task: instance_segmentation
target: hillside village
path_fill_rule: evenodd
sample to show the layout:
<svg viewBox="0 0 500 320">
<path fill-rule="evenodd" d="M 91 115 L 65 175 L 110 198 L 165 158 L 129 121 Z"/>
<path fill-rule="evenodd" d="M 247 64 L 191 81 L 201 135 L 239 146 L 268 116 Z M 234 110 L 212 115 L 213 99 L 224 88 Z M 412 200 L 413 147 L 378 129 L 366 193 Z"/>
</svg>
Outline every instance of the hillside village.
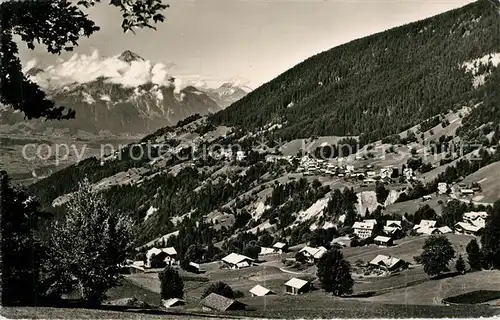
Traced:
<svg viewBox="0 0 500 320">
<path fill-rule="evenodd" d="M 331 249 L 340 250 L 351 264 L 351 271 L 354 282 L 353 301 L 396 303 L 390 296 L 399 289 L 440 284 L 429 278 L 418 258 L 428 237 L 441 235 L 449 239 L 456 253 L 450 265 L 460 256 L 467 257 L 466 247 L 473 238 L 479 243 L 491 209 L 482 195 L 491 185 L 481 186 L 487 177 L 476 181 L 467 177 L 447 178 L 449 164 L 434 162 L 429 170 L 422 170 L 425 146 L 423 141 L 392 145 L 377 142 L 344 157 L 317 158 L 315 150 L 326 147 L 325 143 L 303 154 L 299 148 L 292 150 L 287 146 L 265 150 L 251 145 L 261 136 L 253 134 L 239 136 L 232 128 L 215 127 L 202 134 L 197 133 L 206 125 L 206 118 L 194 117 L 165 133 L 160 131 L 144 139 L 138 146 L 150 146 L 167 152 L 141 165 L 92 183 L 93 190 L 105 193 L 132 187 L 149 191 L 148 185 L 165 173 L 173 179 L 179 177 L 184 184 L 188 183 L 185 174 L 194 168 L 204 173 L 193 192 L 201 192 L 210 186 L 240 188 L 242 179 L 253 181 L 231 197 L 209 210 L 200 221 L 194 218 L 202 207 L 181 210 L 177 216 L 171 217 L 171 230 L 154 238 L 144 238 L 128 256 L 127 262 L 123 267 L 126 281 L 131 285 L 159 292 L 158 274 L 166 267 L 172 267 L 180 273 L 192 289 L 184 290 L 184 299 L 160 302 L 163 309 L 187 312 L 259 312 L 263 301 L 268 309 L 275 297 L 288 296 L 326 296 L 316 275 L 319 261 Z M 495 274 L 486 281 L 468 282 L 467 291 L 459 285 L 442 298 L 478 290 L 494 290 L 498 284 Z M 203 290 L 220 280 L 238 292 L 237 297 L 205 296 Z M 144 203 L 142 207 L 148 211 L 140 219 L 147 230 L 155 230 L 161 207 Z M 123 162 L 126 148 L 100 159 L 100 166 Z M 62 207 L 72 196 L 70 192 L 50 201 L 57 208 Z M 457 282 L 491 272 L 481 271 L 456 277 Z M 190 243 L 184 240 L 193 227 L 200 229 L 201 233 L 194 233 Z M 214 240 L 207 242 L 201 230 L 209 230 Z M 248 147 L 236 151 L 232 146 L 235 140 Z M 443 301 L 420 301 L 414 303 L 433 306 Z M 178 154 L 189 155 L 186 160 L 175 160 Z M 294 203 L 301 204 L 300 210 L 286 207 Z M 438 132 L 443 129 L 440 124 L 430 130 Z M 211 150 L 206 158 L 199 150 Z M 492 159 L 496 159 L 496 150 L 490 149 Z M 257 176 L 250 177 L 248 173 L 256 170 Z M 153 299 L 148 303 L 159 304 L 159 300 Z M 283 150 L 296 155 L 284 155 Z"/>
<path fill-rule="evenodd" d="M 364 164 L 359 154 L 343 159 L 319 159 L 310 154 L 303 156 L 281 155 L 273 150 L 270 154 L 259 156 L 260 162 L 283 168 L 285 181 L 277 175 L 271 184 L 275 191 L 277 186 L 302 179 L 322 185 L 343 185 L 357 193 L 353 204 L 360 208 L 367 194 L 374 194 L 376 199 L 375 206 L 366 206 L 366 212 L 358 212 L 350 225 L 346 225 L 346 215 L 323 219 L 327 214 L 328 200 L 319 206 L 317 201 L 296 216 L 296 221 L 285 228 L 294 232 L 303 227 L 323 238 L 303 243 L 283 234 L 274 224 L 262 219 L 272 208 L 270 201 L 271 194 L 267 191 L 267 198 L 245 206 L 254 210 L 251 214 L 252 219 L 245 226 L 233 229 L 239 213 L 210 213 L 210 224 L 237 231 L 230 239 L 236 239 L 248 233 L 253 235 L 253 239 L 246 246 L 257 250 L 238 249 L 232 250 L 226 241 L 213 244 L 219 248 L 218 260 L 205 257 L 187 262 L 177 252 L 174 239 L 179 237 L 179 231 L 172 232 L 137 248 L 144 259 L 136 261 L 129 260 L 129 281 L 142 286 L 165 266 L 171 266 L 183 272 L 194 273 L 209 281 L 223 280 L 239 290 L 244 298 L 225 302 L 224 307 L 212 306 L 210 302 L 200 299 L 199 288 L 188 294 L 179 308 L 197 311 L 198 300 L 204 310 L 222 311 L 251 309 L 258 297 L 289 295 L 318 295 L 320 286 L 315 276 L 318 261 L 330 248 L 340 249 L 351 263 L 355 286 L 354 296 L 379 295 L 395 283 L 402 288 L 429 281 L 416 257 L 421 252 L 424 241 L 431 236 L 443 235 L 450 240 L 457 253 L 466 256 L 465 247 L 474 238 L 479 242 L 488 217 L 487 208 L 482 203 L 474 205 L 474 199 L 479 199 L 482 192 L 480 180 L 466 184 L 458 181 L 453 183 L 439 182 L 431 193 L 426 192 L 414 199 L 406 200 L 400 196 L 424 183 L 418 167 L 415 171 L 405 167 L 408 159 L 400 160 L 402 167 L 395 165 Z M 247 161 L 248 157 L 255 157 L 256 149 L 234 152 L 229 148 L 209 155 L 218 157 L 215 161 L 229 167 Z M 414 203 L 413 210 L 387 215 L 380 215 L 385 209 L 406 202 Z M 459 217 L 442 217 L 447 208 L 459 204 L 463 211 Z M 389 201 L 379 201 L 379 193 L 395 193 Z M 415 147 L 410 144 L 402 147 L 408 151 Z M 263 244 L 260 240 L 264 237 L 272 239 Z M 152 260 L 156 260 L 156 268 L 152 266 Z M 491 287 L 498 285 L 493 279 Z M 204 141 L 203 135 L 196 142 Z M 203 121 L 198 120 L 198 125 L 203 125 Z M 413 280 L 407 280 L 410 273 Z M 370 301 L 370 298 L 356 298 Z"/>
</svg>

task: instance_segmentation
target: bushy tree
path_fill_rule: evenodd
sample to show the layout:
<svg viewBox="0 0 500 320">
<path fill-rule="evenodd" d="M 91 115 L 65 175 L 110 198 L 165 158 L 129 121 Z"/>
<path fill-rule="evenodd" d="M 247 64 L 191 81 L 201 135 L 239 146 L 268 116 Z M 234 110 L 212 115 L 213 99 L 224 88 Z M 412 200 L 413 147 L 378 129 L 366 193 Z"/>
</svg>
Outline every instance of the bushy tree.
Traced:
<svg viewBox="0 0 500 320">
<path fill-rule="evenodd" d="M 167 257 L 167 254 L 163 252 L 161 252 L 157 254 L 152 254 L 150 260 L 150 264 L 151 268 L 163 268 L 167 265 L 166 264 L 165 258 Z"/>
<path fill-rule="evenodd" d="M 202 295 L 202 299 L 212 293 L 216 293 L 217 294 L 231 299 L 235 297 L 235 294 L 232 288 L 227 284 L 223 282 L 220 281 L 215 283 L 210 284 L 210 286 L 206 288 Z"/>
<path fill-rule="evenodd" d="M 162 271 L 158 275 L 161 286 L 161 299 L 179 298 L 183 298 L 183 294 L 184 286 L 183 281 L 178 272 L 178 271 L 169 266 Z"/>
<path fill-rule="evenodd" d="M 500 200 L 494 203 L 493 209 L 486 222 L 485 228 L 481 238 L 482 249 L 483 255 L 483 263 L 486 268 L 500 268 Z"/>
<path fill-rule="evenodd" d="M 31 304 L 35 303 L 40 293 L 39 282 L 39 274 L 42 255 L 42 249 L 40 241 L 36 238 L 36 231 L 41 218 L 37 202 L 22 190 L 11 186 L 9 177 L 5 171 L 0 171 L 0 208 L 1 230 L 1 298 L 2 305 L 23 304 Z"/>
<path fill-rule="evenodd" d="M 389 194 L 389 192 L 385 187 L 384 183 L 380 182 L 377 182 L 375 192 L 376 192 L 377 202 L 384 204 Z"/>
<path fill-rule="evenodd" d="M 265 247 L 269 247 L 273 245 L 274 241 L 274 240 L 273 236 L 268 233 L 270 232 L 266 232 L 262 234 L 258 241 L 258 244 L 261 246 Z"/>
<path fill-rule="evenodd" d="M 473 239 L 467 244 L 466 249 L 468 260 L 469 265 L 471 269 L 480 270 L 481 270 L 482 264 L 482 254 L 478 244 L 476 240 L 474 239 Z"/>
<path fill-rule="evenodd" d="M 459 255 L 459 258 L 457 259 L 455 267 L 458 273 L 465 274 L 466 268 L 465 263 L 462 257 L 462 255 Z"/>
<path fill-rule="evenodd" d="M 146 258 L 147 258 L 145 253 L 144 252 L 140 252 L 136 254 L 134 260 L 137 261 L 144 261 L 142 262 L 146 263 Z"/>
<path fill-rule="evenodd" d="M 181 267 L 186 270 L 190 269 L 189 267 L 189 263 L 192 262 L 197 262 L 203 258 L 204 252 L 203 248 L 196 244 L 192 244 L 194 245 L 189 246 L 186 252 L 183 257 L 182 261 L 181 262 Z"/>
<path fill-rule="evenodd" d="M 35 43 L 40 43 L 46 46 L 49 53 L 54 54 L 59 54 L 64 51 L 72 51 L 74 47 L 78 45 L 79 38 L 83 36 L 88 37 L 100 29 L 84 12 L 88 8 L 97 4 L 101 0 L 82 0 L 76 1 L 64 0 L 56 1 L 1 1 L 0 6 L 0 52 L 0 83 L 0 103 L 22 111 L 27 118 L 66 119 L 73 118 L 75 114 L 72 110 L 65 111 L 63 107 L 56 107 L 54 103 L 50 101 L 36 83 L 32 82 L 23 74 L 20 60 L 18 56 L 18 48 L 13 36 L 17 36 L 31 49 L 35 49 Z M 160 0 L 112 0 L 108 3 L 118 8 L 122 13 L 122 28 L 125 32 L 132 31 L 136 28 L 155 28 L 152 24 L 163 21 L 164 17 L 161 13 L 167 6 Z"/>
<path fill-rule="evenodd" d="M 450 242 L 446 236 L 430 236 L 425 242 L 423 249 L 424 250 L 420 257 L 424 270 L 428 275 L 433 276 L 438 275 L 444 272 L 449 271 L 448 265 L 451 259 L 455 256 L 455 252 Z"/>
<path fill-rule="evenodd" d="M 307 261 L 307 257 L 301 252 L 300 251 L 296 253 L 294 257 L 296 261 L 300 262 L 301 263 L 305 263 Z"/>
<path fill-rule="evenodd" d="M 262 249 L 258 246 L 253 245 L 249 244 L 243 249 L 242 254 L 253 259 L 258 259 L 258 256 L 261 250 Z"/>
<path fill-rule="evenodd" d="M 328 247 L 336 234 L 336 230 L 333 228 L 331 228 L 326 230 L 324 229 L 317 229 L 312 232 L 311 233 L 309 239 L 309 244 L 314 247 L 325 246 L 323 247 Z"/>
<path fill-rule="evenodd" d="M 351 276 L 350 269 L 350 265 L 348 261 L 344 259 L 342 252 L 336 249 L 333 249 L 328 251 L 319 259 L 317 267 L 318 267 L 317 275 L 321 283 L 322 288 L 327 292 L 331 292 L 334 296 L 339 296 L 352 293 L 354 282 Z"/>
<path fill-rule="evenodd" d="M 105 297 L 105 292 L 118 284 L 121 279 L 120 266 L 125 261 L 126 253 L 130 248 L 131 240 L 131 224 L 129 219 L 112 212 L 100 193 L 94 193 L 89 182 L 86 180 L 80 184 L 77 192 L 72 195 L 67 207 L 66 215 L 62 221 L 56 223 L 50 239 L 50 258 L 46 268 L 46 276 L 52 280 L 54 289 L 60 292 L 69 292 L 73 290 L 78 290 L 83 300 L 90 306 L 94 306 L 100 303 Z"/>
</svg>

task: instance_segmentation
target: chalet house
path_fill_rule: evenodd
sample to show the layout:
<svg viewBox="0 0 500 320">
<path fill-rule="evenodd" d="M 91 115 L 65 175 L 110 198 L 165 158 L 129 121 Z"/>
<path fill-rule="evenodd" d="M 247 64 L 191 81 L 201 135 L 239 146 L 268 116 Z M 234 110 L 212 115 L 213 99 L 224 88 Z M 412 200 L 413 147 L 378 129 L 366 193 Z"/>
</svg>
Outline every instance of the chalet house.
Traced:
<svg viewBox="0 0 500 320">
<path fill-rule="evenodd" d="M 380 173 L 380 177 L 383 179 L 387 178 L 391 178 L 392 177 L 394 168 L 391 166 L 387 166 L 383 168 L 381 168 Z"/>
<path fill-rule="evenodd" d="M 223 312 L 233 310 L 245 310 L 246 304 L 240 302 L 236 300 L 230 299 L 215 293 L 211 293 L 201 301 L 202 306 L 204 311 L 216 311 Z"/>
<path fill-rule="evenodd" d="M 389 271 L 393 271 L 402 268 L 407 267 L 408 263 L 398 258 L 384 255 L 377 255 L 374 259 L 369 262 L 369 265 L 374 266 L 381 269 Z"/>
<path fill-rule="evenodd" d="M 353 229 L 353 233 L 359 237 L 359 238 L 364 239 L 369 238 L 372 234 L 374 227 L 376 223 L 371 220 L 366 220 L 362 222 L 355 222 L 352 227 Z"/>
<path fill-rule="evenodd" d="M 293 295 L 303 294 L 311 290 L 311 285 L 308 281 L 297 278 L 293 278 L 284 284 L 285 288 L 285 293 Z"/>
<path fill-rule="evenodd" d="M 468 212 L 463 214 L 463 222 L 479 227 L 484 228 L 486 224 L 486 220 L 488 217 L 488 213 L 486 212 Z"/>
<path fill-rule="evenodd" d="M 200 264 L 195 263 L 193 262 L 189 262 L 188 268 L 187 271 L 195 273 L 200 273 L 202 272 Z"/>
<path fill-rule="evenodd" d="M 419 234 L 428 234 L 428 235 L 432 234 L 435 230 L 436 229 L 435 226 L 437 222 L 434 220 L 421 220 L 420 224 L 414 226 L 413 229 L 414 230 Z"/>
<path fill-rule="evenodd" d="M 412 180 L 414 176 L 413 170 L 410 168 L 405 168 L 403 171 L 403 175 L 405 176 L 407 180 Z"/>
<path fill-rule="evenodd" d="M 438 193 L 441 194 L 446 194 L 448 190 L 448 186 L 447 183 L 441 182 L 439 183 L 438 184 Z"/>
<path fill-rule="evenodd" d="M 303 254 L 308 260 L 308 261 L 312 263 L 320 259 L 327 251 L 327 249 L 321 246 L 317 248 L 307 246 L 302 249 L 299 252 Z"/>
<path fill-rule="evenodd" d="M 402 230 L 402 222 L 397 220 L 388 220 L 387 219 L 386 224 L 383 228 L 383 232 L 387 235 L 391 237 L 393 239 L 397 239 L 401 238 L 405 235 L 404 234 Z"/>
<path fill-rule="evenodd" d="M 475 226 L 471 224 L 463 222 L 458 222 L 455 226 L 455 232 L 460 234 L 475 235 L 475 236 L 480 235 L 480 234 L 483 229 L 483 227 Z"/>
<path fill-rule="evenodd" d="M 280 242 L 278 242 L 273 245 L 273 249 L 278 253 L 281 254 L 287 251 L 287 247 L 286 243 Z"/>
<path fill-rule="evenodd" d="M 246 157 L 246 155 L 244 151 L 237 151 L 236 154 L 236 160 L 239 161 L 243 161 Z"/>
<path fill-rule="evenodd" d="M 367 171 L 366 174 L 368 177 L 374 177 L 378 174 L 374 171 Z"/>
<path fill-rule="evenodd" d="M 167 308 L 171 308 L 185 305 L 185 301 L 181 299 L 176 298 L 172 298 L 170 299 L 162 300 L 162 303 L 163 307 Z"/>
<path fill-rule="evenodd" d="M 151 264 L 153 257 L 157 259 L 159 259 L 163 261 L 168 265 L 172 265 L 176 263 L 177 252 L 176 252 L 175 248 L 171 247 L 167 247 L 169 248 L 153 248 L 149 249 L 146 253 L 146 262 L 145 267 L 147 268 L 151 268 Z"/>
<path fill-rule="evenodd" d="M 460 188 L 460 193 L 463 195 L 472 195 L 474 194 L 474 190 L 466 188 L 462 188 L 461 190 Z"/>
<path fill-rule="evenodd" d="M 374 242 L 376 245 L 387 246 L 392 246 L 393 244 L 393 240 L 389 237 L 382 236 L 378 236 L 374 238 Z"/>
<path fill-rule="evenodd" d="M 250 292 L 252 297 L 259 296 L 264 296 L 276 294 L 274 292 L 269 289 L 264 287 L 260 285 L 257 285 L 248 291 Z"/>
<path fill-rule="evenodd" d="M 350 245 L 351 239 L 347 236 L 345 236 L 343 237 L 334 238 L 330 243 L 332 246 L 345 247 L 351 246 Z"/>
<path fill-rule="evenodd" d="M 437 228 L 435 232 L 435 233 L 440 234 L 446 234 L 453 233 L 453 230 L 447 226 L 442 226 L 444 227 Z"/>
<path fill-rule="evenodd" d="M 267 255 L 274 254 L 275 252 L 274 248 L 265 247 L 261 247 L 261 250 L 259 254 L 262 255 Z"/>
<path fill-rule="evenodd" d="M 386 223 L 386 227 L 401 228 L 402 226 L 402 222 L 398 220 L 387 220 Z"/>
<path fill-rule="evenodd" d="M 383 232 L 387 235 L 391 237 L 393 239 L 398 239 L 404 236 L 404 234 L 401 228 L 397 227 L 393 227 L 385 226 L 383 228 Z"/>
<path fill-rule="evenodd" d="M 223 264 L 227 267 L 231 269 L 239 269 L 248 267 L 252 265 L 254 261 L 255 260 L 246 256 L 235 253 L 231 253 L 222 259 Z"/>
</svg>

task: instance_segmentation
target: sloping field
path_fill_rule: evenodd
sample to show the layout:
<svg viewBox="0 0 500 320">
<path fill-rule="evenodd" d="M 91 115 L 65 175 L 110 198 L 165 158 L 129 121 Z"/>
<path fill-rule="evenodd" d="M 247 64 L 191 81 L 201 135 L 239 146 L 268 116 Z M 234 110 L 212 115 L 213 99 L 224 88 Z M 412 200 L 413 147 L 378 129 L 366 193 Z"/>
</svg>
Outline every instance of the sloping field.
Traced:
<svg viewBox="0 0 500 320">
<path fill-rule="evenodd" d="M 435 306 L 413 305 L 396 305 L 377 303 L 364 302 L 346 298 L 337 298 L 330 295 L 317 295 L 313 293 L 311 294 L 296 296 L 278 296 L 254 297 L 241 299 L 241 301 L 257 309 L 258 311 L 241 313 L 243 315 L 264 318 L 280 318 L 284 319 L 299 318 L 325 318 L 329 319 L 334 318 L 340 319 L 345 318 L 428 318 L 455 317 L 466 318 L 483 316 L 484 317 L 492 316 L 500 313 L 500 310 L 481 306 Z"/>
<path fill-rule="evenodd" d="M 475 158 L 475 151 L 472 152 L 467 154 L 462 157 L 455 160 L 447 164 L 440 166 L 430 171 L 425 173 L 418 177 L 421 180 L 425 183 L 425 182 L 429 182 L 433 180 L 438 177 L 439 174 L 443 173 L 446 169 L 448 167 L 457 165 L 455 164 L 462 159 L 467 159 L 471 160 Z"/>
<path fill-rule="evenodd" d="M 449 198 L 445 196 L 440 196 L 434 198 L 430 200 L 424 201 L 421 199 L 413 200 L 402 202 L 392 204 L 386 207 L 384 213 L 389 214 L 393 214 L 391 213 L 397 214 L 402 216 L 406 212 L 409 214 L 414 214 L 421 206 L 428 205 L 433 209 L 434 209 L 437 214 L 440 215 L 442 211 L 442 206 L 438 202 L 441 200 L 444 204 Z"/>
<path fill-rule="evenodd" d="M 419 236 L 417 237 L 406 238 L 395 241 L 395 246 L 389 247 L 379 247 L 375 245 L 360 247 L 342 249 L 345 257 L 352 263 L 356 262 L 358 260 L 369 261 L 376 257 L 378 254 L 382 254 L 399 258 L 414 264 L 413 257 L 420 254 L 423 246 L 428 236 Z M 458 234 L 446 234 L 447 238 L 449 239 L 458 255 L 458 253 L 465 251 L 465 247 L 473 237 L 473 236 Z"/>
<path fill-rule="evenodd" d="M 413 286 L 410 288 L 397 289 L 382 295 L 367 298 L 367 300 L 376 302 L 400 304 L 414 304 L 437 305 L 441 305 L 444 298 L 478 290 L 498 290 L 500 287 L 500 271 L 496 270 L 484 270 L 484 271 L 469 273 L 448 278 L 436 280 L 432 280 Z"/>
<path fill-rule="evenodd" d="M 480 202 L 492 203 L 500 199 L 500 162 L 496 162 L 482 168 L 476 172 L 466 177 L 463 181 L 463 183 L 470 184 L 476 182 L 480 184 L 482 189 L 481 193 L 478 194 L 479 197 L 474 199 Z"/>
</svg>

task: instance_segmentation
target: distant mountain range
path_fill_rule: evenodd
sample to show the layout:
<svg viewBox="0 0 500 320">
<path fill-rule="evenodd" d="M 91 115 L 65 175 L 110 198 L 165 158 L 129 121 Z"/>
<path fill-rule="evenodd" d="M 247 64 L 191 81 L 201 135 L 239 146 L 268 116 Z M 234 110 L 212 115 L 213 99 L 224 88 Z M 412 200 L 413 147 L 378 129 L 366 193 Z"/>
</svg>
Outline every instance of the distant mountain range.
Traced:
<svg viewBox="0 0 500 320">
<path fill-rule="evenodd" d="M 42 69 L 37 67 L 30 68 L 26 73 L 43 88 L 56 104 L 76 110 L 76 119 L 65 121 L 25 121 L 21 113 L 14 113 L 8 108 L 0 109 L 0 132 L 24 133 L 60 131 L 76 135 L 79 130 L 94 134 L 105 132 L 116 134 L 146 134 L 165 126 L 172 125 L 194 113 L 202 115 L 216 113 L 246 95 L 249 90 L 227 82 L 217 89 L 198 89 L 192 86 L 182 87 L 175 77 L 168 75 L 161 64 L 153 65 L 135 53 L 128 50 L 116 57 L 99 58 L 95 52 L 92 56 L 77 55 L 61 64 Z"/>
<path fill-rule="evenodd" d="M 217 103 L 221 108 L 225 108 L 229 106 L 242 98 L 252 91 L 252 89 L 246 86 L 238 86 L 232 83 L 225 83 L 216 89 L 208 89 L 204 91 L 209 95 L 209 97 Z"/>
</svg>

